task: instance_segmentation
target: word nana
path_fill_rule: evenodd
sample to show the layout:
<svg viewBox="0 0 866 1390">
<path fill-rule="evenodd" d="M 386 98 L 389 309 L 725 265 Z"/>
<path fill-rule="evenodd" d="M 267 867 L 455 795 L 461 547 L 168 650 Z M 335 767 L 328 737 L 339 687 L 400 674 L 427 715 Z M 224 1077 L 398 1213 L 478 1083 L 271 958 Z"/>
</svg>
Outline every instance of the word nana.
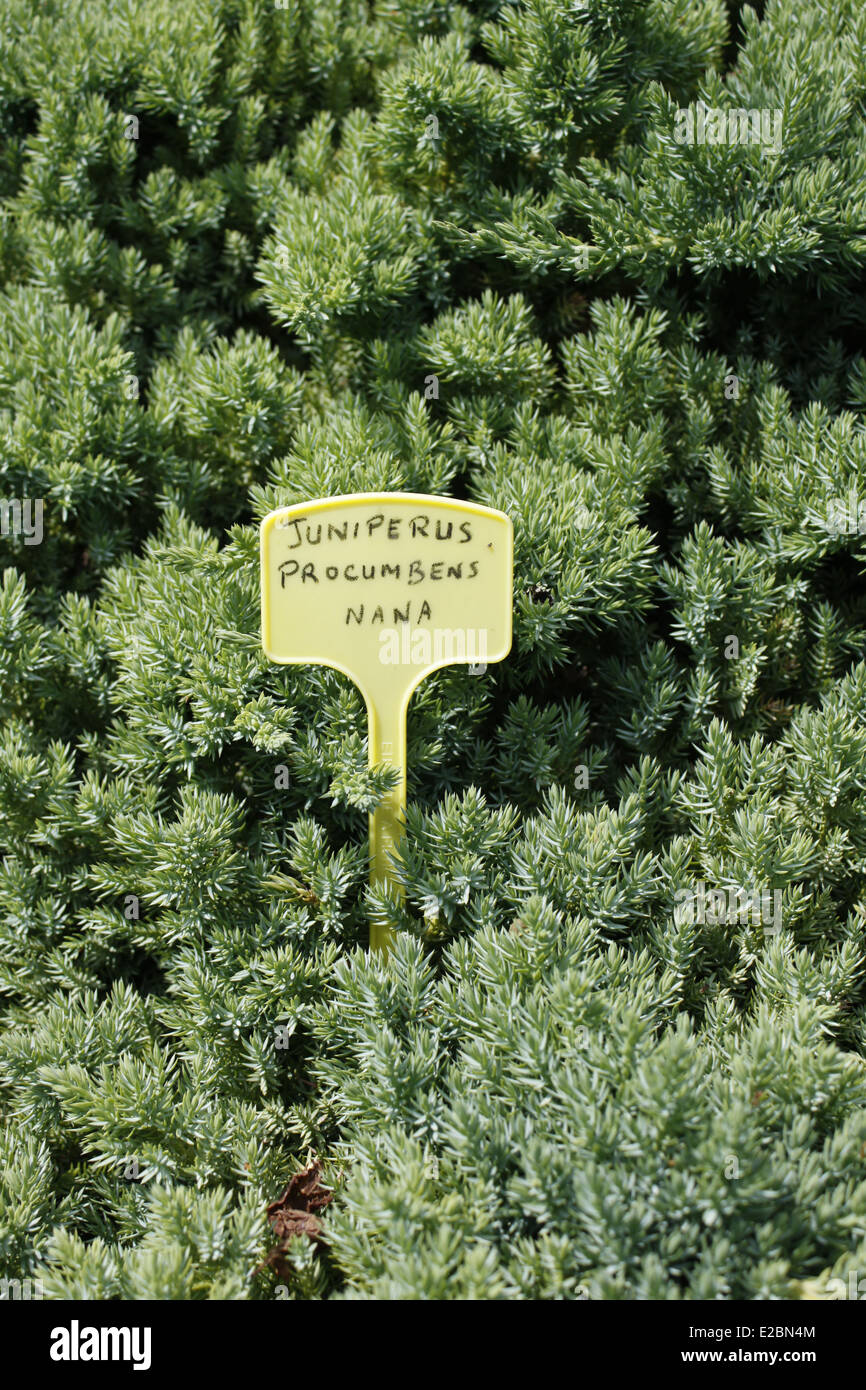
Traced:
<svg viewBox="0 0 866 1390">
<path fill-rule="evenodd" d="M 349 563 L 341 566 L 334 564 L 322 567 L 317 573 L 315 562 L 306 562 L 302 567 L 298 560 L 291 559 L 278 565 L 283 590 L 288 581 L 300 575 L 301 583 L 311 582 L 318 584 L 321 578 L 332 581 L 344 579 L 350 582 L 391 578 L 397 581 L 404 577 L 409 586 L 414 586 L 427 580 L 438 581 L 445 579 L 473 579 L 478 573 L 479 562 L 475 560 L 469 562 L 464 573 L 463 563 L 448 564 L 444 561 L 436 561 L 427 568 L 419 559 L 412 560 L 407 566 L 384 562 L 364 564 Z"/>
<path fill-rule="evenodd" d="M 6 500 L 0 499 L 0 536 L 24 536 L 24 545 L 39 545 L 43 538 L 43 499 L 35 499 L 31 508 L 31 499 L 14 499 Z"/>
<path fill-rule="evenodd" d="M 410 621 L 410 615 L 413 601 L 409 600 L 404 609 L 393 607 L 393 620 L 394 624 L 408 625 Z M 347 612 L 346 621 L 347 626 L 352 618 L 358 626 L 364 622 L 366 607 L 362 603 L 357 609 L 350 607 Z M 385 621 L 383 605 L 378 606 L 370 612 L 368 622 L 372 625 L 381 624 Z M 432 616 L 432 611 L 429 603 L 425 599 L 420 606 L 417 620 L 420 622 L 429 620 Z"/>
<path fill-rule="evenodd" d="M 147 1327 L 80 1327 L 78 1320 L 73 1319 L 69 1327 L 55 1327 L 51 1333 L 50 1358 L 55 1361 L 132 1361 L 134 1370 L 148 1370 L 151 1365 L 151 1329 Z"/>
<path fill-rule="evenodd" d="M 730 888 L 727 893 L 722 889 L 712 889 L 707 893 L 702 879 L 694 892 L 690 889 L 677 889 L 675 896 L 675 913 L 677 921 L 704 925 L 745 924 L 764 925 L 764 935 L 776 935 L 781 927 L 781 889 L 772 889 L 772 912 L 770 890 L 754 890 L 750 892 L 741 888 Z"/>
<path fill-rule="evenodd" d="M 487 629 L 443 629 L 411 628 L 409 622 L 403 622 L 399 631 L 395 628 L 385 628 L 379 635 L 379 660 L 382 664 L 427 666 L 432 663 L 469 661 L 473 667 L 487 667 Z"/>
<path fill-rule="evenodd" d="M 309 524 L 306 517 L 285 519 L 278 524 L 281 529 L 295 528 L 288 549 L 293 550 L 304 544 L 320 545 L 324 536 L 327 541 L 357 540 L 359 536 L 396 541 L 401 539 L 401 528 L 405 527 L 411 539 L 421 538 L 450 541 L 454 533 L 454 522 L 435 519 L 435 530 L 431 532 L 433 521 L 429 515 L 422 513 L 409 518 L 399 515 L 386 518 L 385 513 L 379 512 L 355 522 Z M 465 521 L 458 524 L 459 544 L 465 544 L 472 541 L 471 522 Z M 306 522 L 303 533 L 300 527 Z"/>
<path fill-rule="evenodd" d="M 810 516 L 815 525 L 836 537 L 844 535 L 866 535 L 866 499 L 861 500 L 853 486 L 846 497 L 839 497 L 832 499 L 826 517 L 820 517 L 811 512 Z"/>
<path fill-rule="evenodd" d="M 771 148 L 777 153 L 781 150 L 782 130 L 782 109 L 710 108 L 698 100 L 696 111 L 691 108 L 680 108 L 676 111 L 674 138 L 679 144 L 708 144 L 713 145 L 756 144 Z"/>
</svg>

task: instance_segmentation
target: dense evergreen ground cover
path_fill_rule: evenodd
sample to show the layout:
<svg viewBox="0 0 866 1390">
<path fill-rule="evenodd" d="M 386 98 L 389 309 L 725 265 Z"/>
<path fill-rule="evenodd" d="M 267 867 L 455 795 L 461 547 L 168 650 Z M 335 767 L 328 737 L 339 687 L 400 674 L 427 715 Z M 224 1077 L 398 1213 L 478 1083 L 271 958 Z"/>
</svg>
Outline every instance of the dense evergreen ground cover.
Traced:
<svg viewBox="0 0 866 1390">
<path fill-rule="evenodd" d="M 47 1298 L 799 1298 L 866 1269 L 866 544 L 866 282 L 866 10 L 858 0 L 770 0 L 758 10 L 717 0 L 484 0 L 464 6 L 445 0 L 144 0 L 1 0 L 0 37 L 0 718 L 0 1274 L 41 1279 Z M 429 678 L 411 704 L 409 812 L 399 944 L 389 963 L 367 953 L 366 819 L 385 782 L 366 770 L 364 707 L 349 681 L 326 669 L 271 666 L 259 648 L 257 521 L 275 506 L 341 492 L 403 489 L 464 497 L 506 510 L 515 522 L 515 649 L 480 677 L 458 666 Z M 334 1198 L 272 1262 L 266 1207 L 315 1158 Z"/>
</svg>

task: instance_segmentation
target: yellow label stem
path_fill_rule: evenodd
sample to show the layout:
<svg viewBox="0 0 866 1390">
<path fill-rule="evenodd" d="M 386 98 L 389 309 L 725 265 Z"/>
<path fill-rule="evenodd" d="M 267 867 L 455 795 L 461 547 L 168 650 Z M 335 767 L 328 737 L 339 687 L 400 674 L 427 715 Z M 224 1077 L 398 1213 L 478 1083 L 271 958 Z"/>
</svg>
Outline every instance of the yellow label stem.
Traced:
<svg viewBox="0 0 866 1390">
<path fill-rule="evenodd" d="M 390 699 L 385 707 L 368 703 L 368 765 L 384 764 L 397 769 L 400 781 L 390 790 L 369 817 L 370 851 L 370 881 L 373 886 L 382 883 L 390 884 L 399 897 L 403 896 L 403 887 L 394 877 L 392 860 L 398 853 L 403 834 L 403 817 L 406 806 L 406 710 L 409 692 L 399 704 Z M 370 929 L 370 946 L 375 949 L 387 949 L 393 934 L 389 922 L 373 919 Z"/>
</svg>

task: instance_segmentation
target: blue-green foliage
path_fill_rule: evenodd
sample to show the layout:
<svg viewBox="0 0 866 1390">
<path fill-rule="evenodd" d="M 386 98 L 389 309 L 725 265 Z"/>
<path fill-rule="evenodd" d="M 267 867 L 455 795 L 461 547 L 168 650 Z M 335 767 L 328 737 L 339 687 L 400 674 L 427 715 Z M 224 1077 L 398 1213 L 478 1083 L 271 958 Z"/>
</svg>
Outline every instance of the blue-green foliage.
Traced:
<svg viewBox="0 0 866 1390">
<path fill-rule="evenodd" d="M 280 1280 L 291 1298 L 796 1298 L 866 1266 L 866 467 L 863 263 L 866 249 L 866 12 L 857 0 L 770 0 L 758 10 L 717 0 L 376 1 L 0 2 L 0 501 L 43 501 L 41 544 L 5 525 L 0 542 L 0 1274 L 41 1277 L 48 1298 L 272 1298 Z M 397 948 L 387 964 L 364 949 L 379 895 L 366 888 L 367 814 L 389 784 L 385 769 L 367 770 L 363 701 L 335 671 L 269 665 L 259 647 L 257 520 L 276 506 L 333 493 L 401 489 L 465 497 L 506 510 L 515 522 L 515 646 L 509 659 L 479 677 L 458 666 L 430 677 L 412 698 L 409 801 Z M 265 1207 L 314 1155 L 334 1193 L 318 1245 L 301 1236 L 271 1268 Z M 681 142 L 683 111 L 778 112 L 781 142 Z M 695 920 L 681 906 L 697 886 L 777 892 L 779 921 Z"/>
</svg>

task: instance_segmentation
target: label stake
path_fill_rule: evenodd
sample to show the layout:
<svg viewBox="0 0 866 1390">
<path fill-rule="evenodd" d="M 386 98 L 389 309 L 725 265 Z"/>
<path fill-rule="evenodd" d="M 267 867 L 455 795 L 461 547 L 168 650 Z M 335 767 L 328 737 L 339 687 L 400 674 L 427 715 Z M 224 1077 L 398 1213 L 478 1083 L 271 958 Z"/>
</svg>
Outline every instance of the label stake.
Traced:
<svg viewBox="0 0 866 1390">
<path fill-rule="evenodd" d="M 282 664 L 321 663 L 349 675 L 364 696 L 368 719 L 368 764 L 395 767 L 400 777 L 370 816 L 370 884 L 388 883 L 400 896 L 403 891 L 395 875 L 406 802 L 406 712 L 412 692 L 428 673 L 452 664 L 469 664 L 479 674 L 509 654 L 512 637 L 513 527 L 505 513 L 477 504 L 412 493 L 361 493 L 311 501 L 270 512 L 261 523 L 262 646 L 269 660 Z M 390 922 L 373 920 L 370 929 L 370 947 L 386 951 L 393 937 Z"/>
</svg>

